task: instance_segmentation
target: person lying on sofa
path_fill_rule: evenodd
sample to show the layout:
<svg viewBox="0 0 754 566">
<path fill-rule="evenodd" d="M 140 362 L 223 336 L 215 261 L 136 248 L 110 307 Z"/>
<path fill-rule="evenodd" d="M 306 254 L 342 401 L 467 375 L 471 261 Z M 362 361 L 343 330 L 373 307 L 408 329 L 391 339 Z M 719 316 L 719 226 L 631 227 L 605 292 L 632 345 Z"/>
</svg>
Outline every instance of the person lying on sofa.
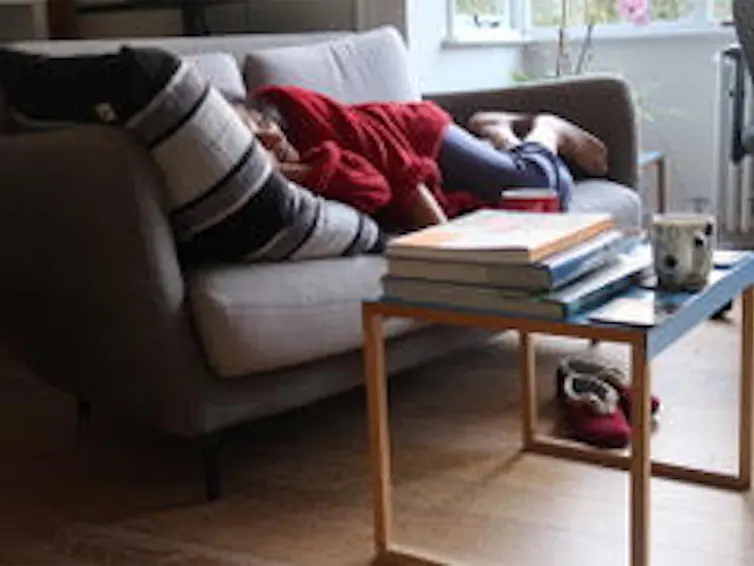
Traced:
<svg viewBox="0 0 754 566">
<path fill-rule="evenodd" d="M 529 116 L 499 112 L 479 112 L 471 118 L 468 130 L 454 123 L 450 115 L 433 102 L 381 102 L 347 105 L 312 90 L 291 86 L 266 86 L 255 91 L 246 105 L 235 105 L 237 111 L 277 162 L 281 171 L 290 179 L 329 199 L 343 202 L 377 219 L 381 224 L 402 229 L 414 229 L 443 222 L 460 214 L 480 208 L 499 207 L 503 190 L 518 188 L 549 188 L 556 191 L 561 210 L 567 210 L 573 186 L 573 177 L 563 158 L 574 163 L 588 175 L 603 176 L 607 169 L 606 147 L 599 139 L 572 123 L 552 115 Z"/>
</svg>

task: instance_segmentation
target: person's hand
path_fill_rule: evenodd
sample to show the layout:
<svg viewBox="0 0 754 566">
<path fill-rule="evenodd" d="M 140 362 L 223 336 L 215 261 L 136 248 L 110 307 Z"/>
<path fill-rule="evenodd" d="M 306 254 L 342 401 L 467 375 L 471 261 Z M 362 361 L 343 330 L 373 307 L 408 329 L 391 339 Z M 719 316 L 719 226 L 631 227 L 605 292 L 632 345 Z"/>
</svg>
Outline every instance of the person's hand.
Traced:
<svg viewBox="0 0 754 566">
<path fill-rule="evenodd" d="M 424 183 L 420 183 L 417 187 L 417 195 L 414 201 L 413 210 L 411 211 L 413 226 L 410 228 L 418 229 L 438 224 L 446 223 L 448 219 L 440 204 L 430 190 Z"/>
<path fill-rule="evenodd" d="M 279 169 L 284 176 L 290 180 L 303 185 L 304 180 L 311 170 L 311 166 L 307 164 L 299 162 L 281 162 L 279 165 Z"/>
</svg>

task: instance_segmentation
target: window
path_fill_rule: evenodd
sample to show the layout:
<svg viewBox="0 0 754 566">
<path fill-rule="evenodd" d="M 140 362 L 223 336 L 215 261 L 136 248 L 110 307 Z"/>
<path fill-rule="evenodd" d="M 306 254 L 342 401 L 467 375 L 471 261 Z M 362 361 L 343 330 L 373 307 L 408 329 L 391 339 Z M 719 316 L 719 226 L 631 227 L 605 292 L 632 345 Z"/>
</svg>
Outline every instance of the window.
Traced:
<svg viewBox="0 0 754 566">
<path fill-rule="evenodd" d="M 568 2 L 567 19 L 568 25 L 574 26 L 583 25 L 592 20 L 600 24 L 619 23 L 621 19 L 617 10 L 617 1 L 611 0 L 597 0 L 590 2 Z M 664 21 L 676 21 L 691 18 L 700 3 L 696 0 L 649 0 L 651 4 L 651 18 L 653 22 Z M 560 17 L 560 0 L 530 0 L 531 10 L 530 27 L 549 27 L 558 25 Z"/>
<path fill-rule="evenodd" d="M 457 22 L 460 27 L 466 27 L 484 29 L 507 27 L 511 27 L 512 23 L 508 6 L 508 0 L 456 0 L 455 5 L 455 11 Z"/>
<path fill-rule="evenodd" d="M 564 0 L 447 0 L 454 6 L 451 10 L 450 26 L 452 31 L 465 32 L 499 29 L 526 31 L 533 28 L 549 28 L 558 26 L 561 22 L 561 12 Z M 731 0 L 648 0 L 651 7 L 651 22 L 656 23 L 663 22 L 681 24 L 688 21 L 695 23 L 729 21 L 731 17 Z M 621 24 L 621 19 L 616 8 L 617 0 L 566 0 L 567 9 L 566 22 L 568 26 L 581 26 L 592 20 L 602 25 Z"/>
</svg>

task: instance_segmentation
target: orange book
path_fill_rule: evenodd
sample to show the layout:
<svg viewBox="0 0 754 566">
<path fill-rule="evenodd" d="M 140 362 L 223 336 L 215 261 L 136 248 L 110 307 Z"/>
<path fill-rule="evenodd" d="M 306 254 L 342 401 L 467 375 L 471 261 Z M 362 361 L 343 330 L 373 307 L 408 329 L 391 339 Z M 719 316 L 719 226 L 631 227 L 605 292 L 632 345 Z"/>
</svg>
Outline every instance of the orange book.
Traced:
<svg viewBox="0 0 754 566">
<path fill-rule="evenodd" d="M 448 222 L 396 237 L 388 243 L 387 258 L 398 258 L 494 264 L 535 262 L 588 240 L 614 227 L 614 222 L 610 214 L 596 213 L 539 213 L 489 209 L 477 211 Z"/>
</svg>

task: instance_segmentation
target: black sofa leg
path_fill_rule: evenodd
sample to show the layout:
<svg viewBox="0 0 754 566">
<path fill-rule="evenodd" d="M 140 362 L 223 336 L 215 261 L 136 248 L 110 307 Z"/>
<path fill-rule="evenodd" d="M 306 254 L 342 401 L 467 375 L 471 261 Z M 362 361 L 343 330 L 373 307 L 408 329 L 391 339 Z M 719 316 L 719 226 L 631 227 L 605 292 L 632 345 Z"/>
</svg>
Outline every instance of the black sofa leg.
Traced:
<svg viewBox="0 0 754 566">
<path fill-rule="evenodd" d="M 216 435 L 210 435 L 202 438 L 200 442 L 202 464 L 205 483 L 205 493 L 207 501 L 213 501 L 218 499 L 221 494 L 221 485 L 218 460 L 219 442 L 219 437 Z"/>
<path fill-rule="evenodd" d="M 77 415 L 78 423 L 79 427 L 83 427 L 88 424 L 91 417 L 91 406 L 90 402 L 80 398 L 77 398 Z"/>
</svg>

